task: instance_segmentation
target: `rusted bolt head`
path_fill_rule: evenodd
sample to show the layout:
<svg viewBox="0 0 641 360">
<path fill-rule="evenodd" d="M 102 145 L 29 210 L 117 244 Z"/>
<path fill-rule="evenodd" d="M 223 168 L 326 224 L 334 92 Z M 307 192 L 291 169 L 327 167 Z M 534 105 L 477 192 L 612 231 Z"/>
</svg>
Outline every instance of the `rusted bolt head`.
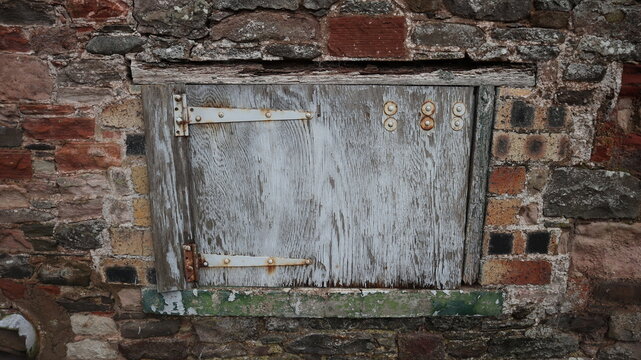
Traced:
<svg viewBox="0 0 641 360">
<path fill-rule="evenodd" d="M 219 112 L 218 115 L 219 118 L 223 118 L 224 117 L 224 113 L 223 112 Z"/>
<path fill-rule="evenodd" d="M 464 104 L 459 102 L 460 103 L 455 103 L 453 107 L 453 114 L 456 116 L 462 116 L 465 112 L 465 106 Z"/>
<path fill-rule="evenodd" d="M 396 103 L 392 101 L 389 101 L 384 104 L 384 113 L 389 116 L 396 114 L 398 110 L 398 107 Z"/>
<path fill-rule="evenodd" d="M 420 126 L 422 129 L 427 131 L 433 129 L 435 125 L 435 123 L 434 119 L 428 116 L 424 116 L 421 120 L 420 122 Z"/>
<path fill-rule="evenodd" d="M 436 108 L 435 104 L 431 101 L 427 100 L 429 101 L 424 102 L 421 108 L 421 111 L 424 115 L 429 116 L 433 115 L 436 109 Z"/>
<path fill-rule="evenodd" d="M 225 258 L 224 260 L 224 264 L 229 264 L 231 260 L 229 258 Z"/>
<path fill-rule="evenodd" d="M 307 112 L 306 111 L 305 116 L 307 119 L 311 119 L 313 116 L 311 112 Z"/>
<path fill-rule="evenodd" d="M 271 258 L 270 258 L 267 260 L 268 264 L 273 264 L 274 262 L 275 261 Z"/>
<path fill-rule="evenodd" d="M 393 131 L 397 129 L 397 120 L 394 118 L 390 117 L 384 120 L 384 128 L 388 131 Z"/>
</svg>

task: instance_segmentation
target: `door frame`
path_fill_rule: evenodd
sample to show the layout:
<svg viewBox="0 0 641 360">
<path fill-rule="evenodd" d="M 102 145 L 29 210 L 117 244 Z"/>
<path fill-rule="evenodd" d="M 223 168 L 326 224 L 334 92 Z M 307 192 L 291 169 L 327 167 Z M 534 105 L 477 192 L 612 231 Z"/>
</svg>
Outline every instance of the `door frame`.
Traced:
<svg viewBox="0 0 641 360">
<path fill-rule="evenodd" d="M 142 81 L 143 115 L 145 123 L 147 164 L 149 177 L 152 227 L 158 292 L 195 288 L 194 284 L 186 281 L 183 253 L 183 245 L 194 243 L 191 217 L 188 211 L 190 203 L 189 183 L 190 179 L 189 137 L 174 136 L 173 118 L 174 114 L 173 95 L 185 92 L 186 84 L 212 84 L 212 77 L 202 77 L 203 81 L 196 81 L 190 72 L 185 82 L 153 84 Z M 485 213 L 486 187 L 488 174 L 496 94 L 496 85 L 503 85 L 506 81 L 503 73 L 499 76 L 495 73 L 494 82 L 488 72 L 481 72 L 481 79 L 468 76 L 427 76 L 423 74 L 412 74 L 410 78 L 403 76 L 338 76 L 330 78 L 313 75 L 299 77 L 290 75 L 262 77 L 228 77 L 225 82 L 218 81 L 214 84 L 272 84 L 277 85 L 306 83 L 311 84 L 355 84 L 445 86 L 475 86 L 475 111 L 470 162 L 464 249 L 464 262 L 462 268 L 462 283 L 470 285 L 476 283 L 479 273 Z M 517 86 L 532 86 L 534 81 L 531 72 L 522 72 L 516 79 Z M 178 209 L 188 209 L 184 213 Z"/>
</svg>

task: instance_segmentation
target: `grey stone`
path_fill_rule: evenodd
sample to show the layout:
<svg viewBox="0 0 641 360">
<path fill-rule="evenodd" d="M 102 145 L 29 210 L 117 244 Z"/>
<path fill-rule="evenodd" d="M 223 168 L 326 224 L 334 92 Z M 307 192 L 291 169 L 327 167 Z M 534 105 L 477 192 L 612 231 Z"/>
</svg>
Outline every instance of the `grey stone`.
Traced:
<svg viewBox="0 0 641 360">
<path fill-rule="evenodd" d="M 210 5 L 208 1 L 202 0 L 181 0 L 171 1 L 143 0 L 136 0 L 134 4 L 133 16 L 138 22 L 138 31 L 141 33 L 148 33 L 162 35 L 168 35 L 178 37 L 199 38 L 206 34 L 207 17 L 210 11 Z"/>
<path fill-rule="evenodd" d="M 570 13 L 568 12 L 556 11 L 538 11 L 532 14 L 530 21 L 533 26 L 547 28 L 563 29 L 568 27 L 569 23 Z"/>
<path fill-rule="evenodd" d="M 472 48 L 467 50 L 467 53 L 472 60 L 477 61 L 507 61 L 510 54 L 510 50 L 506 47 L 494 45 L 495 44 L 486 43 L 478 47 Z"/>
<path fill-rule="evenodd" d="M 325 355 L 333 355 L 350 354 L 364 352 L 371 352 L 376 346 L 375 341 L 371 334 L 361 333 L 351 333 L 343 335 L 339 335 L 321 333 L 317 334 L 308 334 L 294 340 L 285 346 L 288 352 L 304 354 Z"/>
<path fill-rule="evenodd" d="M 13 127 L 0 126 L 0 147 L 16 147 L 21 146 L 23 133 L 21 129 Z"/>
<path fill-rule="evenodd" d="M 126 73 L 124 63 L 119 59 L 104 60 L 90 59 L 85 59 L 72 62 L 61 70 L 58 76 L 58 81 L 63 84 L 73 84 L 88 85 L 100 87 L 108 86 L 113 81 L 119 81 L 123 79 L 123 74 Z"/>
<path fill-rule="evenodd" d="M 405 4 L 414 12 L 434 12 L 441 7 L 441 0 L 405 0 Z"/>
<path fill-rule="evenodd" d="M 54 216 L 49 213 L 43 211 L 25 208 L 23 209 L 6 209 L 0 210 L 0 223 L 10 223 L 8 224 L 16 223 L 39 222 L 47 221 L 53 219 Z"/>
<path fill-rule="evenodd" d="M 232 342 L 227 344 L 221 345 L 204 344 L 200 344 L 193 350 L 194 354 L 202 358 L 214 358 L 218 359 L 223 358 L 238 358 L 249 354 L 248 350 L 241 344 Z"/>
<path fill-rule="evenodd" d="M 133 36 L 107 36 L 101 35 L 95 37 L 90 40 L 85 49 L 90 53 L 106 55 L 134 53 L 141 51 L 146 41 L 144 38 Z"/>
<path fill-rule="evenodd" d="M 205 41 L 207 42 L 197 44 L 191 51 L 190 59 L 193 61 L 213 61 L 236 60 L 249 60 L 260 59 L 262 58 L 262 54 L 260 46 L 254 43 L 235 43 L 225 40 L 214 42 Z"/>
<path fill-rule="evenodd" d="M 266 320 L 266 329 L 270 331 L 275 331 L 292 332 L 297 331 L 301 324 L 301 320 L 297 319 L 281 318 L 270 318 Z"/>
<path fill-rule="evenodd" d="M 600 81 L 604 78 L 606 71 L 606 67 L 599 65 L 577 64 L 570 64 L 565 70 L 563 75 L 563 79 L 567 81 L 588 82 L 596 82 Z"/>
<path fill-rule="evenodd" d="M 237 42 L 263 41 L 267 40 L 288 41 L 306 41 L 315 39 L 318 35 L 319 31 L 319 27 L 318 20 L 311 15 L 299 13 L 288 13 L 284 12 L 280 13 L 255 11 L 255 12 L 244 13 L 229 17 L 214 25 L 211 30 L 211 36 L 213 40 L 226 39 Z"/>
<path fill-rule="evenodd" d="M 571 105 L 587 105 L 591 102 L 593 94 L 593 90 L 575 90 L 566 88 L 558 89 L 556 96 L 558 102 Z"/>
<path fill-rule="evenodd" d="M 562 333 L 558 333 L 548 337 L 532 337 L 510 336 L 500 336 L 494 337 L 489 341 L 488 352 L 492 357 L 527 358 L 537 359 L 548 358 L 559 358 L 578 350 L 578 339 L 574 336 Z"/>
<path fill-rule="evenodd" d="M 328 9 L 335 3 L 339 0 L 303 0 L 303 7 L 313 10 Z"/>
<path fill-rule="evenodd" d="M 426 23 L 417 25 L 411 35 L 411 39 L 415 44 L 423 46 L 455 46 L 464 48 L 477 46 L 484 42 L 484 34 L 482 30 L 475 26 L 463 24 L 439 23 Z"/>
<path fill-rule="evenodd" d="M 46 263 L 40 266 L 37 273 L 38 278 L 42 283 L 58 285 L 75 286 L 87 286 L 90 284 L 91 268 L 87 263 L 69 260 L 67 258 Z"/>
<path fill-rule="evenodd" d="M 164 339 L 145 339 L 129 342 L 123 342 L 119 343 L 119 350 L 127 359 L 134 360 L 146 359 L 163 360 L 178 360 L 185 359 L 189 354 L 189 346 L 188 342 L 184 340 Z"/>
<path fill-rule="evenodd" d="M 492 36 L 498 40 L 516 41 L 523 42 L 531 42 L 551 44 L 554 43 L 562 43 L 565 39 L 565 35 L 563 32 L 556 30 L 540 28 L 501 28 L 493 30 Z"/>
<path fill-rule="evenodd" d="M 200 341 L 211 343 L 225 343 L 231 341 L 244 341 L 258 336 L 259 319 L 255 318 L 228 318 L 222 317 L 213 319 L 199 320 L 193 323 L 197 335 Z"/>
<path fill-rule="evenodd" d="M 219 0 L 214 2 L 214 8 L 221 10 L 231 10 L 235 11 L 240 10 L 253 10 L 258 8 L 279 9 L 296 10 L 299 5 L 299 0 Z"/>
<path fill-rule="evenodd" d="M 72 314 L 70 320 L 73 332 L 77 335 L 100 336 L 108 336 L 117 334 L 117 328 L 115 322 L 111 317 L 95 315 L 90 315 Z"/>
<path fill-rule="evenodd" d="M 67 248 L 87 250 L 90 249 L 97 249 L 101 244 L 100 237 L 102 232 L 107 226 L 105 222 L 101 220 L 93 220 L 83 222 L 64 224 L 59 224 L 54 230 L 54 238 L 59 244 Z"/>
<path fill-rule="evenodd" d="M 641 59 L 641 46 L 628 41 L 613 39 L 605 37 L 599 37 L 591 35 L 582 36 L 578 46 L 579 50 L 588 54 L 595 54 L 609 59 L 625 61 L 636 60 Z"/>
<path fill-rule="evenodd" d="M 632 343 L 628 344 L 624 343 L 618 343 L 603 348 L 598 352 L 597 359 L 600 360 L 641 360 L 641 344 L 637 343 Z"/>
<path fill-rule="evenodd" d="M 18 279 L 29 278 L 33 273 L 33 266 L 29 262 L 28 256 L 20 255 L 0 254 L 0 278 L 9 278 Z"/>
<path fill-rule="evenodd" d="M 530 46 L 517 46 L 517 52 L 523 60 L 528 61 L 543 61 L 550 60 L 555 58 L 560 54 L 560 50 L 557 46 L 537 45 Z"/>
<path fill-rule="evenodd" d="M 609 325 L 609 330 L 608 337 L 621 341 L 641 341 L 641 312 L 629 312 L 619 311 L 611 315 Z"/>
<path fill-rule="evenodd" d="M 117 351 L 110 346 L 107 342 L 89 339 L 85 339 L 80 341 L 66 344 L 67 350 L 67 358 L 71 360 L 84 360 L 88 359 L 101 360 L 112 360 L 119 357 Z"/>
<path fill-rule="evenodd" d="M 317 57 L 321 55 L 321 52 L 319 46 L 315 44 L 293 44 L 278 43 L 274 44 L 271 44 L 266 47 L 265 50 L 268 54 L 281 57 L 285 59 L 312 59 Z"/>
<path fill-rule="evenodd" d="M 0 24 L 9 25 L 51 25 L 54 23 L 55 19 L 52 6 L 46 3 L 20 0 L 11 0 L 0 3 Z"/>
<path fill-rule="evenodd" d="M 21 226 L 21 229 L 27 237 L 45 237 L 53 235 L 53 230 L 54 226 L 53 224 L 34 223 L 30 224 L 25 224 Z"/>
<path fill-rule="evenodd" d="M 560 216 L 585 219 L 634 218 L 638 217 L 641 211 L 641 181 L 627 173 L 602 170 L 595 170 L 572 168 L 558 168 L 553 171 L 546 190 L 543 196 L 543 211 L 545 216 Z"/>
<path fill-rule="evenodd" d="M 348 0 L 339 5 L 339 12 L 346 14 L 355 14 L 374 15 L 387 14 L 393 12 L 395 9 L 394 5 L 388 1 L 382 0 Z"/>
<path fill-rule="evenodd" d="M 539 10 L 569 11 L 572 10 L 575 5 L 580 1 L 578 0 L 535 0 L 534 3 L 535 8 Z"/>
<path fill-rule="evenodd" d="M 574 19 L 574 25 L 580 32 L 584 33 L 595 34 L 609 38 L 617 38 L 623 40 L 629 40 L 636 39 L 636 43 L 641 37 L 641 26 L 639 26 L 639 20 L 641 17 L 641 7 L 638 1 L 602 0 L 583 0 L 573 9 Z"/>
<path fill-rule="evenodd" d="M 482 20 L 488 20 L 510 22 L 521 20 L 527 18 L 531 9 L 531 2 L 520 0 L 487 0 L 483 1 L 455 0 L 444 0 L 445 5 L 449 11 L 456 15 L 467 18 Z"/>
<path fill-rule="evenodd" d="M 145 338 L 163 336 L 168 336 L 176 334 L 180 328 L 180 320 L 161 320 L 159 321 L 131 321 L 120 324 L 120 331 L 122 336 L 126 338 Z"/>
</svg>

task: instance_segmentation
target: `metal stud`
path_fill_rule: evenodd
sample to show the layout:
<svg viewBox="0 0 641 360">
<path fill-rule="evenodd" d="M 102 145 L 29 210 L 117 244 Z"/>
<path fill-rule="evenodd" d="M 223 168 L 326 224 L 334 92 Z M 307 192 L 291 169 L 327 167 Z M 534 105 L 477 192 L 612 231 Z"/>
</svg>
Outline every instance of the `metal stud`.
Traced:
<svg viewBox="0 0 641 360">
<path fill-rule="evenodd" d="M 421 120 L 419 126 L 424 130 L 428 131 L 434 128 L 435 124 L 435 123 L 434 119 L 428 116 L 424 116 Z"/>
<path fill-rule="evenodd" d="M 176 101 L 181 101 L 182 99 L 181 95 L 176 95 L 175 98 Z"/>
<path fill-rule="evenodd" d="M 202 265 L 205 267 L 208 267 L 209 266 L 208 262 L 205 261 L 205 263 L 204 261 Z"/>
<path fill-rule="evenodd" d="M 200 116 L 196 116 L 195 120 L 198 122 L 200 122 L 202 119 L 202 117 Z"/>
<path fill-rule="evenodd" d="M 306 111 L 305 116 L 307 119 L 312 119 L 313 116 L 311 112 L 307 112 Z"/>
<path fill-rule="evenodd" d="M 223 264 L 228 264 L 232 261 L 228 258 L 225 258 L 223 262 L 225 263 Z"/>
<path fill-rule="evenodd" d="M 219 112 L 218 115 L 219 118 L 223 118 L 224 117 L 224 113 L 223 112 Z"/>
<path fill-rule="evenodd" d="M 462 103 L 458 102 L 453 105 L 453 114 L 456 116 L 463 116 L 466 110 L 465 105 Z"/>
<path fill-rule="evenodd" d="M 268 265 L 269 264 L 273 264 L 274 262 L 274 260 L 270 258 L 267 260 Z"/>
<path fill-rule="evenodd" d="M 389 116 L 396 114 L 398 110 L 398 107 L 396 103 L 392 101 L 389 101 L 384 104 L 384 113 Z"/>
<path fill-rule="evenodd" d="M 391 117 L 385 119 L 383 123 L 384 127 L 387 131 L 393 131 L 397 129 L 397 121 L 395 118 Z"/>
<path fill-rule="evenodd" d="M 265 115 L 266 118 L 271 118 L 272 115 L 271 112 L 266 112 Z"/>
<path fill-rule="evenodd" d="M 462 129 L 464 124 L 463 119 L 458 117 L 454 117 L 451 121 L 451 126 L 453 130 L 458 131 Z"/>
<path fill-rule="evenodd" d="M 435 113 L 436 107 L 434 103 L 432 101 L 428 100 L 429 101 L 424 102 L 421 108 L 421 111 L 424 115 L 429 116 L 433 115 Z"/>
<path fill-rule="evenodd" d="M 312 263 L 311 259 L 306 259 L 305 262 L 305 264 L 310 265 Z"/>
</svg>

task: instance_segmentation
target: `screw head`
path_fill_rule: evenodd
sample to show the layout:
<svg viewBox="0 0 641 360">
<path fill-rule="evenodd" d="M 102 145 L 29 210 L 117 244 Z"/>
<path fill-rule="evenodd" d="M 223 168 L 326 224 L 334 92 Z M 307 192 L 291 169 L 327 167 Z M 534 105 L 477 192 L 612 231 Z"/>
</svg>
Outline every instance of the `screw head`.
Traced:
<svg viewBox="0 0 641 360">
<path fill-rule="evenodd" d="M 460 103 L 455 103 L 453 107 L 453 112 L 455 116 L 461 116 L 465 113 L 466 109 L 464 104 L 459 102 Z"/>
<path fill-rule="evenodd" d="M 268 264 L 273 264 L 274 262 L 274 260 L 270 258 L 267 260 Z"/>
<path fill-rule="evenodd" d="M 424 102 L 421 108 L 421 111 L 424 115 L 429 116 L 433 115 L 436 109 L 436 107 L 434 103 L 432 101 L 428 100 L 429 101 Z"/>
<path fill-rule="evenodd" d="M 306 111 L 305 116 L 307 119 L 311 119 L 313 116 L 311 112 L 307 112 Z"/>
<path fill-rule="evenodd" d="M 210 266 L 209 265 L 208 262 L 204 261 L 206 262 L 203 262 L 203 266 L 206 267 Z"/>
<path fill-rule="evenodd" d="M 231 260 L 229 258 L 225 258 L 223 262 L 225 263 L 223 264 L 229 264 Z"/>
<path fill-rule="evenodd" d="M 419 124 L 422 129 L 427 131 L 433 129 L 435 124 L 433 119 L 432 118 L 428 116 L 424 116 L 421 120 Z"/>
<path fill-rule="evenodd" d="M 202 119 L 202 117 L 200 116 L 196 116 L 195 120 L 198 122 L 200 122 Z"/>
<path fill-rule="evenodd" d="M 224 117 L 224 113 L 223 112 L 219 112 L 218 115 L 219 118 L 223 118 Z"/>
<path fill-rule="evenodd" d="M 462 129 L 464 124 L 463 120 L 461 118 L 457 117 L 456 117 L 451 120 L 451 126 L 453 130 L 458 131 Z"/>
<path fill-rule="evenodd" d="M 392 101 L 389 101 L 384 104 L 384 113 L 389 116 L 396 114 L 398 110 L 398 107 L 396 103 Z"/>
<path fill-rule="evenodd" d="M 386 130 L 391 132 L 392 131 L 396 130 L 397 126 L 397 121 L 395 118 L 391 117 L 390 117 L 384 120 L 384 127 Z"/>
<path fill-rule="evenodd" d="M 271 118 L 272 115 L 271 112 L 266 112 L 265 115 L 265 117 L 270 118 Z"/>
</svg>

